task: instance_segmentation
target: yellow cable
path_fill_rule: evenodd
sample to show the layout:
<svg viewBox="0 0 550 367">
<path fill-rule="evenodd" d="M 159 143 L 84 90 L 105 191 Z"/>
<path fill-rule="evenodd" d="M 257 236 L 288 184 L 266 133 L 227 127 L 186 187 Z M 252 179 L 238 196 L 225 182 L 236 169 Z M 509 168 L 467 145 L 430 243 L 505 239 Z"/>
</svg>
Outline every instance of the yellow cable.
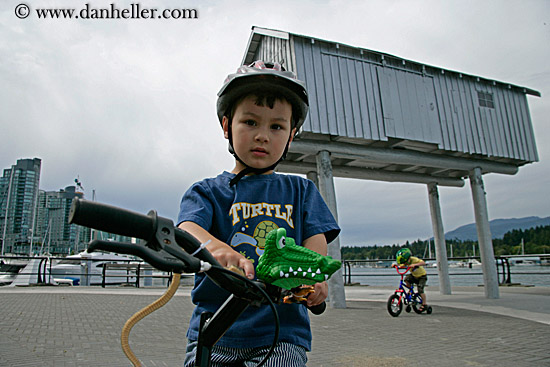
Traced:
<svg viewBox="0 0 550 367">
<path fill-rule="evenodd" d="M 126 322 L 122 329 L 121 342 L 123 351 L 127 357 L 135 367 L 140 367 L 142 366 L 139 360 L 131 350 L 128 340 L 130 332 L 133 326 L 143 318 L 166 304 L 172 297 L 178 289 L 180 282 L 181 274 L 177 273 L 174 273 L 171 285 L 165 293 L 157 300 L 136 313 Z"/>
</svg>

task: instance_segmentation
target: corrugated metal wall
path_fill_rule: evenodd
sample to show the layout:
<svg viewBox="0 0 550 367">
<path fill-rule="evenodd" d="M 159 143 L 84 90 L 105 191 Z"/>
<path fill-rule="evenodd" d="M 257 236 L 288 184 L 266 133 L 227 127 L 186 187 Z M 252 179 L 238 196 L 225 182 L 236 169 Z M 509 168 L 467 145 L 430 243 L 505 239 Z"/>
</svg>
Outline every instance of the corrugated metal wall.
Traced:
<svg viewBox="0 0 550 367">
<path fill-rule="evenodd" d="M 372 140 L 387 140 L 383 123 L 383 115 L 380 91 L 378 87 L 378 80 L 377 65 L 355 59 L 353 55 L 343 53 L 332 44 L 318 41 L 313 41 L 294 37 L 294 44 L 297 74 L 306 81 L 310 98 L 310 114 L 303 127 L 305 131 L 331 135 Z"/>
<path fill-rule="evenodd" d="M 300 78 L 306 81 L 310 98 L 310 112 L 303 127 L 303 131 L 350 138 L 385 141 L 389 138 L 403 139 L 436 144 L 442 150 L 482 156 L 507 158 L 530 162 L 539 161 L 525 93 L 517 88 L 505 88 L 502 84 L 439 69 L 370 51 L 291 34 L 289 40 L 264 35 L 256 51 L 255 59 L 283 61 L 286 68 L 296 72 Z M 479 92 L 485 93 L 493 99 L 490 107 L 480 105 Z"/>
<path fill-rule="evenodd" d="M 293 51 L 292 53 L 290 42 L 287 40 L 279 38 L 263 36 L 256 52 L 255 60 L 261 60 L 277 62 L 284 66 L 288 70 L 296 72 L 296 68 L 294 62 Z"/>
<path fill-rule="evenodd" d="M 510 158 L 525 161 L 538 161 L 538 157 L 532 124 L 530 117 L 526 95 L 516 89 L 497 86 L 491 83 L 478 81 L 472 78 L 461 77 L 459 74 L 440 71 L 434 72 L 434 77 L 442 136 L 441 148 L 447 150 L 498 157 Z M 493 100 L 494 108 L 479 106 L 478 92 L 491 93 Z"/>
</svg>

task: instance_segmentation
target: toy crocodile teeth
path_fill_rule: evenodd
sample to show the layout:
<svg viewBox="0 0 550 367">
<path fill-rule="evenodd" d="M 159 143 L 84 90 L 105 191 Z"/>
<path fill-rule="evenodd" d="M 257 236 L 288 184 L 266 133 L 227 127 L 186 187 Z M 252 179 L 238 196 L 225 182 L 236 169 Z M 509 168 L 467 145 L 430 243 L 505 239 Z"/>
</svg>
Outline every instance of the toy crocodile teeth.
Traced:
<svg viewBox="0 0 550 367">
<path fill-rule="evenodd" d="M 289 290 L 305 284 L 311 285 L 328 280 L 331 275 L 341 267 L 341 262 L 333 259 L 329 256 L 323 256 L 309 249 L 296 245 L 294 239 L 286 236 L 286 230 L 282 227 L 269 232 L 266 238 L 264 252 L 259 259 L 256 271 L 258 278 L 266 282 Z"/>
</svg>

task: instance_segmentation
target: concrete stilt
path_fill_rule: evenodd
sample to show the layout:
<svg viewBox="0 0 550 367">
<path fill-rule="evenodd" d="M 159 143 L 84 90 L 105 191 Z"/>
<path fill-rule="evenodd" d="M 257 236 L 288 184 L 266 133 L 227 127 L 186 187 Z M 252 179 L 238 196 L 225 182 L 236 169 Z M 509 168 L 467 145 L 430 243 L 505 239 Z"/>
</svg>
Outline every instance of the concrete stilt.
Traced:
<svg viewBox="0 0 550 367">
<path fill-rule="evenodd" d="M 306 177 L 314 183 L 316 187 L 320 187 L 319 186 L 318 176 L 316 171 L 309 171 L 306 175 Z"/>
<path fill-rule="evenodd" d="M 440 294 L 449 295 L 451 294 L 451 287 L 449 273 L 448 263 L 445 239 L 441 211 L 440 207 L 438 189 L 435 183 L 428 184 L 429 203 L 436 250 L 437 267 L 438 269 Z"/>
<path fill-rule="evenodd" d="M 318 174 L 319 190 L 321 194 L 336 220 L 338 220 L 335 190 L 332 172 L 332 167 L 330 159 L 330 153 L 327 151 L 321 151 L 316 155 L 317 170 Z M 340 269 L 328 280 L 330 304 L 331 308 L 346 308 L 345 291 L 343 280 L 342 268 Z M 335 259 L 341 260 L 341 255 L 339 238 L 336 238 L 328 247 L 328 255 Z"/>
<path fill-rule="evenodd" d="M 498 277 L 489 223 L 486 197 L 480 168 L 475 168 L 470 174 L 470 180 L 475 216 L 476 225 L 482 265 L 485 290 L 485 294 L 486 298 L 495 299 L 499 298 L 499 290 Z"/>
</svg>

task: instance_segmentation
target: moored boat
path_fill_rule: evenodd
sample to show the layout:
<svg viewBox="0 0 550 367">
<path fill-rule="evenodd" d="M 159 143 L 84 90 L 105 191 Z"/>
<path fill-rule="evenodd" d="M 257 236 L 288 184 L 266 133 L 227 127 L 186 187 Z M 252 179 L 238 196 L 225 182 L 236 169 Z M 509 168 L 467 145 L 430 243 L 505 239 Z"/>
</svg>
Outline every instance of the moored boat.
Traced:
<svg viewBox="0 0 550 367">
<path fill-rule="evenodd" d="M 134 258 L 124 255 L 100 252 L 90 252 L 85 251 L 78 254 L 69 256 L 57 262 L 54 262 L 49 270 L 51 276 L 55 282 L 59 283 L 71 281 L 73 285 L 101 285 L 103 281 L 103 270 L 106 264 L 129 264 L 138 262 Z M 136 278 L 125 269 L 107 269 L 105 280 L 105 284 L 118 284 L 135 282 Z"/>
</svg>

